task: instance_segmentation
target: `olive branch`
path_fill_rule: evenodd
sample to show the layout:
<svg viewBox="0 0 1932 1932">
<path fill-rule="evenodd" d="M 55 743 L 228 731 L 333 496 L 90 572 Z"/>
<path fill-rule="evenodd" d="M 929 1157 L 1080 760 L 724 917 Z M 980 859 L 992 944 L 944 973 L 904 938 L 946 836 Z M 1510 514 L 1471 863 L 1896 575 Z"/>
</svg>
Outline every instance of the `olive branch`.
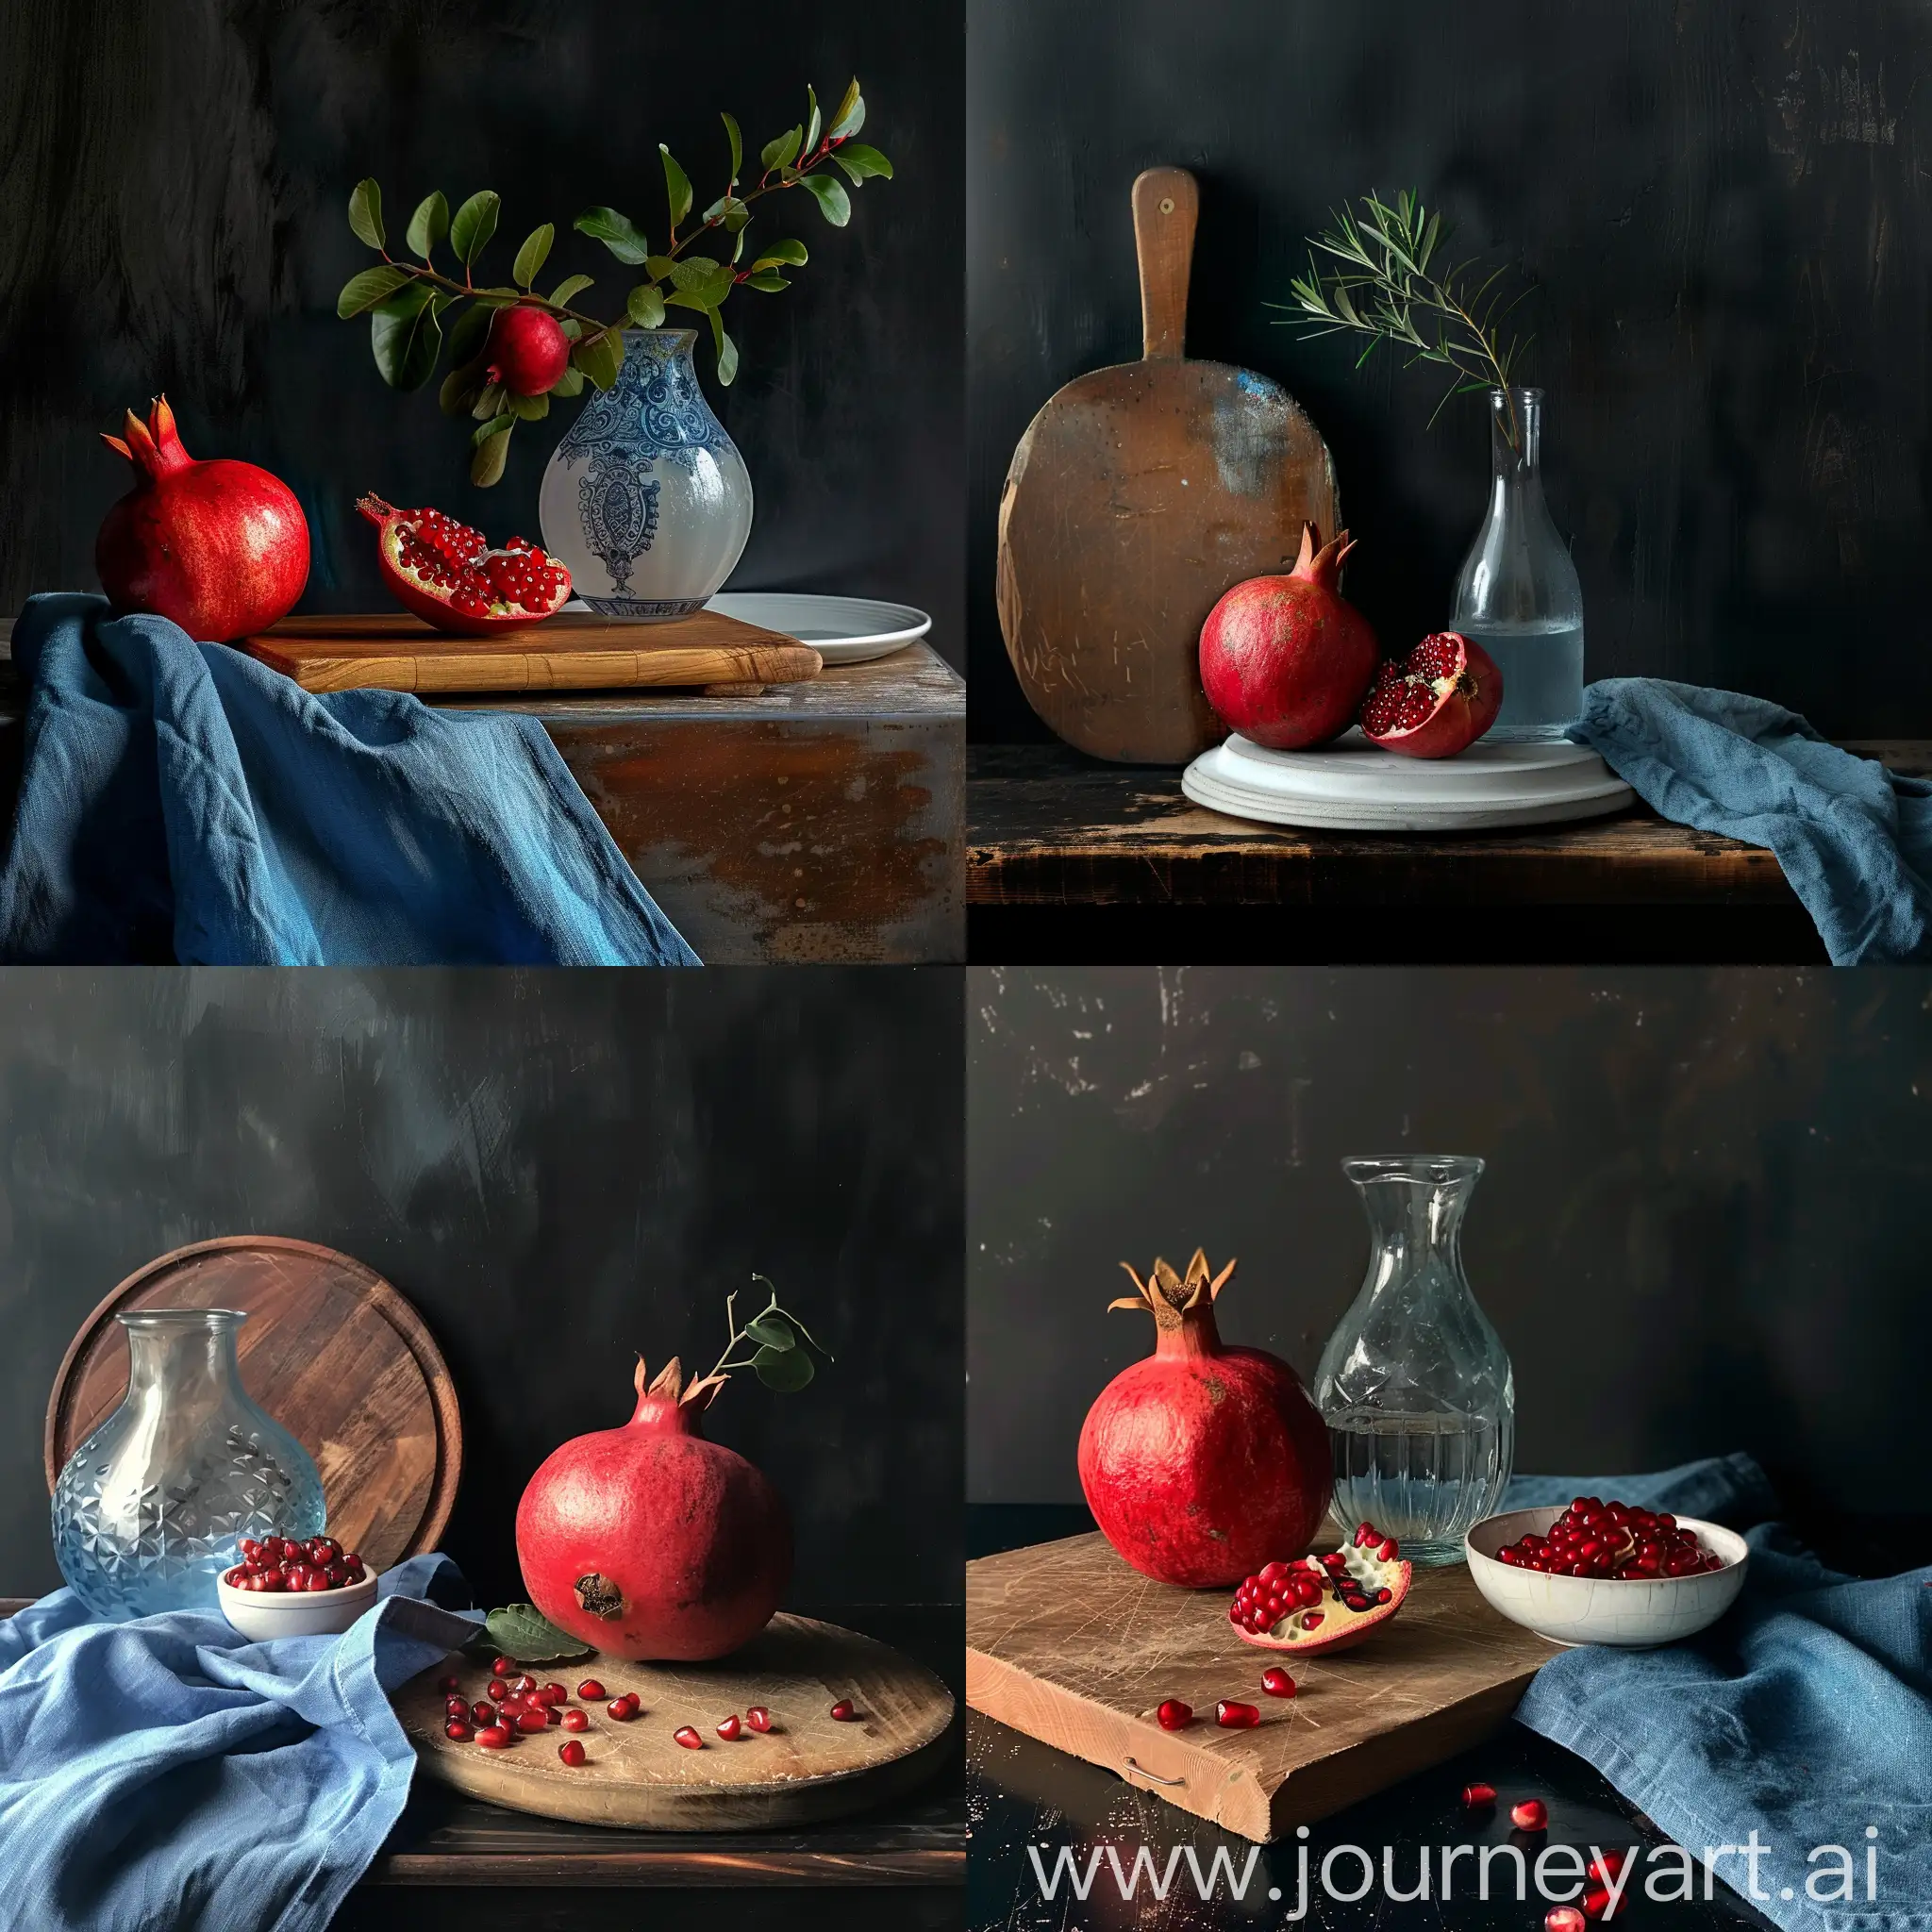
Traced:
<svg viewBox="0 0 1932 1932">
<path fill-rule="evenodd" d="M 730 164 L 723 192 L 691 222 L 695 195 L 689 176 L 665 145 L 659 144 L 668 207 L 666 242 L 658 251 L 631 218 L 608 206 L 587 208 L 572 225 L 627 267 L 642 267 L 645 276 L 628 291 L 622 318 L 610 323 L 572 305 L 594 283 L 591 275 L 574 273 L 542 296 L 534 288 L 557 237 L 555 224 L 541 223 L 520 244 L 508 285 L 478 285 L 475 264 L 496 231 L 502 198 L 492 190 L 478 191 L 453 211 L 440 189 L 419 202 L 404 232 L 412 261 L 390 254 L 379 184 L 373 177 L 358 182 L 347 206 L 350 228 L 382 260 L 350 277 L 337 299 L 340 319 L 370 316 L 373 358 L 385 382 L 398 391 L 418 391 L 434 375 L 446 340 L 452 366 L 438 393 L 444 415 L 473 418 L 471 477 L 481 488 L 502 478 L 514 425 L 547 416 L 551 396 L 575 397 L 587 382 L 603 391 L 613 387 L 623 362 L 622 329 L 661 327 L 671 308 L 691 309 L 709 320 L 720 384 L 731 385 L 740 366 L 739 350 L 722 323 L 724 303 L 740 286 L 771 295 L 791 286 L 785 271 L 807 265 L 808 250 L 795 238 L 772 242 L 745 259 L 753 205 L 772 194 L 803 188 L 830 226 L 845 227 L 851 217 L 851 198 L 836 169 L 857 189 L 870 178 L 893 178 L 892 163 L 879 150 L 854 140 L 865 121 L 865 101 L 856 77 L 828 121 L 809 85 L 806 119 L 761 147 L 758 180 L 743 186 L 744 148 L 739 123 L 723 113 Z M 513 395 L 487 378 L 488 341 L 493 311 L 517 305 L 550 313 L 573 346 L 563 374 L 548 391 L 535 396 Z M 437 267 L 434 252 L 447 241 L 459 275 Z M 715 235 L 716 253 L 699 252 L 696 244 Z M 462 310 L 445 330 L 445 316 Z"/>
</svg>

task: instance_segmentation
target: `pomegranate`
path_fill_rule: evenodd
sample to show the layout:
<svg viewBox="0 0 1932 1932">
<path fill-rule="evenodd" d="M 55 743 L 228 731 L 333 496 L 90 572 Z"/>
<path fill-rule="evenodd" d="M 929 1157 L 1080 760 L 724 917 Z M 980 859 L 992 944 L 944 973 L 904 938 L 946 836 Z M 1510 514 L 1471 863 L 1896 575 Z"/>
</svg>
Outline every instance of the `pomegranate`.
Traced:
<svg viewBox="0 0 1932 1932">
<path fill-rule="evenodd" d="M 523 304 L 497 309 L 488 336 L 486 373 L 490 381 L 519 396 L 531 397 L 548 392 L 566 373 L 572 345 L 556 318 L 543 309 Z"/>
<path fill-rule="evenodd" d="M 128 409 L 123 437 L 104 436 L 102 441 L 135 466 L 135 487 L 111 507 L 97 534 L 95 558 L 100 580 L 116 613 L 146 612 L 168 618 L 199 641 L 227 642 L 265 630 L 289 612 L 306 587 L 310 559 L 309 534 L 300 504 L 286 483 L 256 465 L 231 458 L 195 460 L 185 451 L 165 396 L 154 398 L 146 425 Z"/>
<path fill-rule="evenodd" d="M 439 628 L 472 636 L 525 628 L 554 614 L 570 598 L 571 581 L 568 569 L 520 537 L 512 537 L 502 550 L 491 550 L 481 533 L 432 508 L 399 510 L 373 493 L 358 500 L 358 509 L 378 528 L 378 562 L 386 586 L 403 606 Z"/>
<path fill-rule="evenodd" d="M 1503 700 L 1503 675 L 1481 646 L 1458 633 L 1445 632 L 1427 635 L 1404 660 L 1384 662 L 1360 709 L 1362 734 L 1384 749 L 1415 758 L 1438 758 L 1455 756 L 1482 737 L 1494 722 Z"/>
<path fill-rule="evenodd" d="M 1211 708 L 1230 728 L 1257 744 L 1276 750 L 1299 750 L 1326 744 L 1350 727 L 1375 674 L 1380 650 L 1370 624 L 1339 594 L 1340 569 L 1354 546 L 1345 530 L 1324 546 L 1315 525 L 1305 524 L 1300 557 L 1293 573 L 1257 577 L 1233 586 L 1217 603 L 1203 626 L 1199 648 L 1201 679 Z"/>
<path fill-rule="evenodd" d="M 1317 1557 L 1273 1561 L 1241 1584 L 1227 1614 L 1244 1641 L 1261 1647 L 1314 1653 L 1351 1648 L 1398 1611 L 1412 1583 L 1412 1565 L 1401 1558 L 1398 1543 L 1363 1523 L 1347 1547 Z"/>
<path fill-rule="evenodd" d="M 675 1357 L 649 1384 L 641 1357 L 636 1370 L 637 1407 L 628 1424 L 578 1437 L 554 1451 L 531 1478 L 517 1507 L 516 1540 L 521 1571 L 533 1603 L 552 1623 L 608 1656 L 635 1660 L 706 1660 L 736 1650 L 762 1629 L 776 1609 L 791 1570 L 791 1533 L 783 1502 L 763 1475 L 746 1458 L 701 1435 L 701 1414 L 723 1383 L 714 1374 L 685 1390 Z"/>
<path fill-rule="evenodd" d="M 1265 1351 L 1223 1345 L 1215 1326 L 1214 1303 L 1236 1266 L 1232 1261 L 1211 1281 L 1204 1252 L 1196 1251 L 1185 1277 L 1158 1259 L 1144 1283 L 1125 1267 L 1139 1293 L 1109 1306 L 1151 1312 L 1157 1324 L 1156 1352 L 1115 1376 L 1089 1409 L 1079 1440 L 1078 1469 L 1085 1496 L 1101 1531 L 1128 1564 L 1158 1580 L 1197 1589 L 1233 1584 L 1274 1552 L 1305 1549 L 1327 1508 L 1331 1481 L 1327 1429 L 1290 1365 Z"/>
</svg>

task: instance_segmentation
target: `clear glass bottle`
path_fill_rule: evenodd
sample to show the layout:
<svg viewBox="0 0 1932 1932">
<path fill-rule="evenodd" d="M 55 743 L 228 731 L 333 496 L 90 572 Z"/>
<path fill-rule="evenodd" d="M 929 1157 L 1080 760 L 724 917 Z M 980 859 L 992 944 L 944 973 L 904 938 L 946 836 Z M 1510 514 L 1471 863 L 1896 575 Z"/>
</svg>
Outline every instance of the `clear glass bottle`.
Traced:
<svg viewBox="0 0 1932 1932">
<path fill-rule="evenodd" d="M 1365 1519 L 1399 1540 L 1405 1555 L 1421 1565 L 1462 1561 L 1462 1537 L 1470 1526 L 1495 1509 L 1512 1467 L 1514 1394 L 1511 1364 L 1498 1334 L 1476 1303 L 1463 1270 L 1458 1241 L 1462 1220 L 1484 1162 L 1469 1156 L 1345 1159 L 1342 1171 L 1357 1189 L 1371 1226 L 1372 1249 L 1362 1288 L 1324 1348 L 1312 1392 L 1330 1431 L 1335 1480 L 1334 1513 L 1349 1528 Z"/>
<path fill-rule="evenodd" d="M 118 1620 L 217 1604 L 215 1576 L 236 1560 L 236 1545 L 242 1536 L 313 1537 L 326 1527 L 324 1493 L 316 1465 L 297 1441 L 253 1402 L 242 1384 L 235 1338 L 246 1313 L 222 1309 L 145 1309 L 118 1315 L 129 1346 L 129 1387 L 122 1406 L 75 1451 L 58 1479 L 51 1507 L 56 1556 L 65 1580 L 97 1617 Z"/>
<path fill-rule="evenodd" d="M 1492 479 L 1487 514 L 1464 560 L 1455 593 L 1451 627 L 1480 643 L 1501 670 L 1504 691 L 1502 709 L 1487 736 L 1491 742 L 1557 740 L 1581 712 L 1584 676 L 1584 622 L 1580 584 L 1569 549 L 1556 528 L 1545 501 L 1541 458 L 1543 392 L 1540 388 L 1491 390 Z"/>
</svg>

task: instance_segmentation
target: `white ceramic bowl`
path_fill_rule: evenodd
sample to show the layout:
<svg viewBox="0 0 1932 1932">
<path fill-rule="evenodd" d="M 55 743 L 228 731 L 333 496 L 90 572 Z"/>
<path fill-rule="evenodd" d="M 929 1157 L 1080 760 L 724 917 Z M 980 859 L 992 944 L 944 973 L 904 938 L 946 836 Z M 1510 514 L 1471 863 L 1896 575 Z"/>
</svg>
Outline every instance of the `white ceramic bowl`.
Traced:
<svg viewBox="0 0 1932 1932">
<path fill-rule="evenodd" d="M 286 1637 L 338 1634 L 349 1628 L 375 1601 L 379 1573 L 366 1569 L 363 1580 L 333 1590 L 309 1592 L 255 1592 L 234 1588 L 217 1576 L 217 1594 L 223 1613 L 235 1630 L 256 1641 Z"/>
<path fill-rule="evenodd" d="M 1709 1626 L 1732 1606 L 1747 1575 L 1749 1553 L 1744 1538 L 1715 1524 L 1680 1515 L 1675 1519 L 1724 1562 L 1721 1570 L 1674 1578 L 1617 1579 L 1553 1575 L 1496 1561 L 1495 1552 L 1530 1532 L 1544 1534 L 1564 1512 L 1565 1505 L 1504 1512 L 1480 1521 L 1466 1534 L 1465 1546 L 1471 1574 L 1484 1598 L 1505 1616 L 1554 1642 L 1648 1648 L 1678 1641 Z"/>
</svg>

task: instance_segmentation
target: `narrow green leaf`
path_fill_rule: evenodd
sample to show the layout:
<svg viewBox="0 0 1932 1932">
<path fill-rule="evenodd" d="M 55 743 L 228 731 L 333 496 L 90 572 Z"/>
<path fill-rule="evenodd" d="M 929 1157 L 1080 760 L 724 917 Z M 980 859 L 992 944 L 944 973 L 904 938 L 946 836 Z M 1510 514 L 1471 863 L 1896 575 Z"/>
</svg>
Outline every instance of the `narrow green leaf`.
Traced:
<svg viewBox="0 0 1932 1932">
<path fill-rule="evenodd" d="M 451 224 L 450 240 L 458 258 L 467 266 L 474 263 L 495 232 L 501 198 L 492 191 L 481 191 L 468 198 L 456 212 Z"/>
<path fill-rule="evenodd" d="M 836 227 L 845 226 L 850 220 L 851 206 L 847 191 L 836 180 L 824 175 L 812 175 L 802 177 L 801 185 L 812 194 L 827 223 Z"/>
<path fill-rule="evenodd" d="M 744 1335 L 763 1346 L 782 1351 L 798 1346 L 798 1338 L 791 1324 L 782 1313 L 773 1311 L 759 1315 L 745 1325 Z"/>
<path fill-rule="evenodd" d="M 863 125 L 865 109 L 858 81 L 854 76 L 826 129 L 827 136 L 835 140 L 855 135 Z"/>
<path fill-rule="evenodd" d="M 487 441 L 493 437 L 506 433 L 514 426 L 515 417 L 507 407 L 498 409 L 472 434 L 473 448 L 481 448 Z"/>
<path fill-rule="evenodd" d="M 761 153 L 761 160 L 765 170 L 782 172 L 789 169 L 796 158 L 802 146 L 804 131 L 802 126 L 796 126 L 786 134 L 766 144 Z"/>
<path fill-rule="evenodd" d="M 350 319 L 374 308 L 413 278 L 408 269 L 391 263 L 362 270 L 345 284 L 338 296 L 338 315 L 340 319 Z"/>
<path fill-rule="evenodd" d="M 739 365 L 739 352 L 733 340 L 724 330 L 717 308 L 712 308 L 710 315 L 716 356 L 717 376 L 721 386 L 729 387 L 735 379 Z"/>
<path fill-rule="evenodd" d="M 805 1351 L 796 1349 L 779 1351 L 762 1348 L 752 1357 L 752 1366 L 762 1382 L 776 1392 L 796 1392 L 809 1384 L 815 1373 L 811 1357 Z"/>
<path fill-rule="evenodd" d="M 441 350 L 441 331 L 438 315 L 425 291 L 406 290 L 371 311 L 372 351 L 382 379 L 400 391 L 412 391 L 425 385 L 433 373 Z"/>
<path fill-rule="evenodd" d="M 554 225 L 546 222 L 532 231 L 520 247 L 513 264 L 512 276 L 514 281 L 525 290 L 531 289 L 551 250 L 555 236 Z"/>
<path fill-rule="evenodd" d="M 692 192 L 689 179 L 665 144 L 658 143 L 664 172 L 671 225 L 673 232 L 690 212 L 692 203 Z"/>
<path fill-rule="evenodd" d="M 628 217 L 610 208 L 599 207 L 586 210 L 575 219 L 574 226 L 576 230 L 603 242 L 618 260 L 632 266 L 642 264 L 650 253 L 644 234 L 636 228 Z"/>
<path fill-rule="evenodd" d="M 358 239 L 373 249 L 380 250 L 385 246 L 386 236 L 381 214 L 381 192 L 378 184 L 373 177 L 360 180 L 352 192 L 348 207 L 349 225 Z"/>
<path fill-rule="evenodd" d="M 548 1622 L 531 1604 L 520 1603 L 489 1611 L 484 1624 L 491 1647 L 500 1654 L 525 1664 L 574 1661 L 595 1655 L 592 1649 Z"/>
<path fill-rule="evenodd" d="M 440 190 L 432 192 L 419 203 L 408 223 L 406 238 L 408 246 L 415 254 L 427 262 L 435 247 L 442 242 L 449 232 L 450 215 L 446 198 Z"/>
<path fill-rule="evenodd" d="M 741 134 L 739 125 L 730 113 L 724 112 L 721 116 L 727 134 L 731 160 L 729 180 L 735 185 L 742 169 L 743 151 Z"/>
<path fill-rule="evenodd" d="M 791 283 L 774 270 L 755 271 L 747 276 L 744 286 L 759 292 L 779 292 L 790 287 Z"/>
<path fill-rule="evenodd" d="M 486 421 L 496 419 L 503 411 L 505 392 L 499 385 L 488 382 L 479 393 L 471 412 L 474 420 Z"/>
<path fill-rule="evenodd" d="M 802 145 L 803 151 L 808 154 L 817 150 L 823 124 L 821 111 L 814 90 L 808 85 L 808 113 L 807 127 Z"/>
<path fill-rule="evenodd" d="M 809 262 L 808 251 L 802 242 L 790 238 L 769 244 L 752 263 L 754 271 L 780 265 L 802 266 Z"/>
<path fill-rule="evenodd" d="M 459 367 L 479 356 L 487 339 L 493 316 L 493 309 L 486 306 L 473 304 L 463 311 L 447 332 L 452 361 Z"/>
<path fill-rule="evenodd" d="M 525 291 L 513 287 L 492 287 L 475 290 L 472 298 L 477 303 L 489 308 L 494 308 L 513 306 L 524 300 Z"/>
<path fill-rule="evenodd" d="M 547 300 L 554 306 L 559 308 L 567 307 L 579 294 L 593 285 L 593 278 L 579 274 L 568 277 L 552 291 Z"/>
<path fill-rule="evenodd" d="M 837 150 L 834 157 L 837 163 L 857 186 L 869 177 L 893 178 L 893 168 L 888 158 L 878 150 L 863 143 L 851 142 Z"/>
<path fill-rule="evenodd" d="M 572 360 L 600 391 L 608 391 L 615 383 L 624 359 L 621 335 L 615 329 L 608 329 L 577 343 L 572 351 Z"/>
<path fill-rule="evenodd" d="M 655 285 L 641 284 L 630 290 L 626 302 L 626 311 L 631 322 L 641 328 L 653 329 L 663 326 L 665 307 L 661 292 Z"/>
</svg>

